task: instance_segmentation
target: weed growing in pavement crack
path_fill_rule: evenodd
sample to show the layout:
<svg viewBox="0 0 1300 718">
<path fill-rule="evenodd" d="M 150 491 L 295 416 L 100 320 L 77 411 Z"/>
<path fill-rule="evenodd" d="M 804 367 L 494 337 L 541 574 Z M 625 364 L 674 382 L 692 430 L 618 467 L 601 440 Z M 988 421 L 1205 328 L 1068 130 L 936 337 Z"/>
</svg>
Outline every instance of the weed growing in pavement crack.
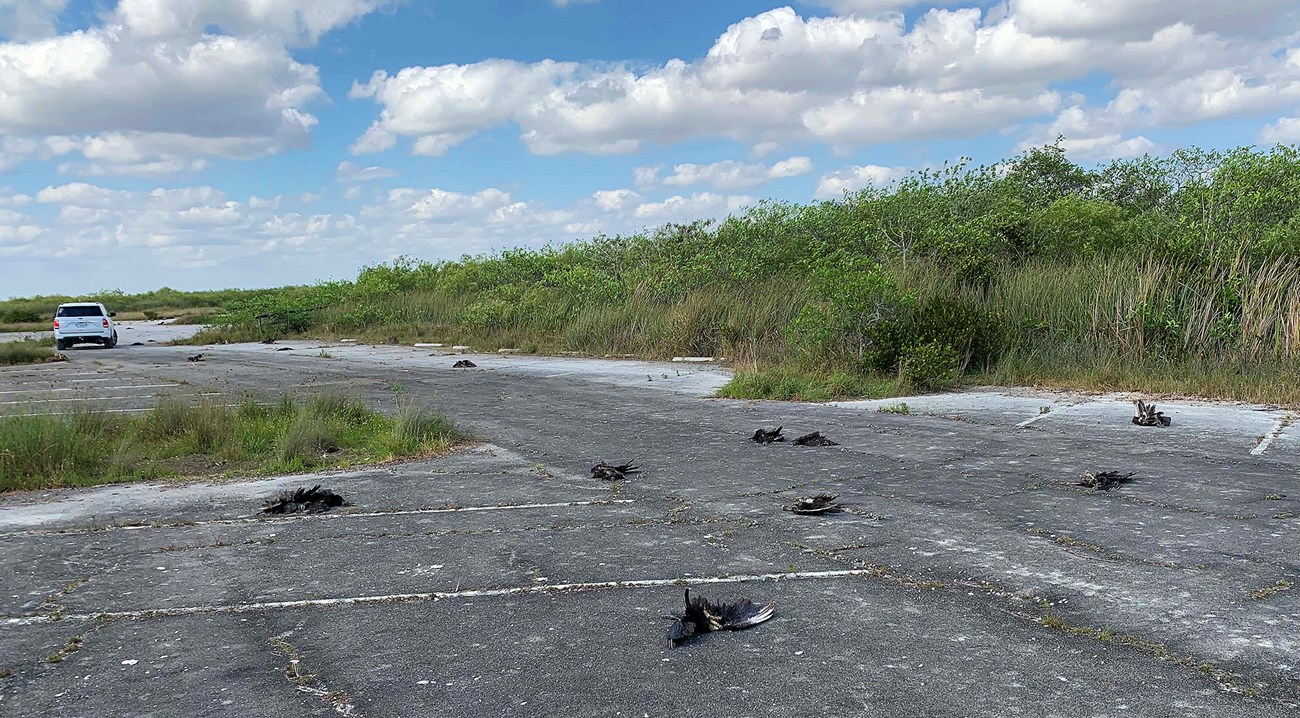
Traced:
<svg viewBox="0 0 1300 718">
<path fill-rule="evenodd" d="M 1261 601 L 1277 593 L 1289 590 L 1292 586 L 1292 582 L 1287 579 L 1281 579 L 1270 586 L 1258 589 L 1251 592 L 1251 598 L 1256 601 Z"/>
</svg>

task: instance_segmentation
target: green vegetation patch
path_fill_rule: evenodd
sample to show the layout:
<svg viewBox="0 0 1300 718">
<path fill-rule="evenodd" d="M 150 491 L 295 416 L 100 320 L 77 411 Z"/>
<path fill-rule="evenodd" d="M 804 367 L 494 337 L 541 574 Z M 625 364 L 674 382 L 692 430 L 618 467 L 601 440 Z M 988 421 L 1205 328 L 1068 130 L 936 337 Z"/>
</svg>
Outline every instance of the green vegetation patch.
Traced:
<svg viewBox="0 0 1300 718">
<path fill-rule="evenodd" d="M 672 224 L 632 234 L 434 262 L 406 258 L 362 269 L 355 280 L 208 297 L 222 309 L 196 343 L 310 336 L 401 343 L 424 341 L 557 353 L 664 358 L 680 355 L 721 357 L 758 372 L 738 378 L 731 394 L 767 398 L 873 396 L 885 380 L 912 394 L 986 382 L 1178 393 L 1300 406 L 1300 215 L 1300 150 L 1293 146 L 1210 151 L 1193 148 L 1088 166 L 1074 164 L 1059 144 L 1036 148 L 985 167 L 962 161 L 914 173 L 886 187 L 871 187 L 812 204 L 762 201 L 722 220 Z M 0 320 L 21 321 L 24 300 L 0 304 Z M 170 296 L 130 301 L 144 305 L 182 299 Z M 127 296 L 109 302 L 121 312 Z"/>
<path fill-rule="evenodd" d="M 62 361 L 66 360 L 65 356 L 54 351 L 54 344 L 52 339 L 25 339 L 20 341 L 8 341 L 0 342 L 0 365 L 13 365 Z"/>
<path fill-rule="evenodd" d="M 738 399 L 767 399 L 814 402 L 822 402 L 858 398 L 879 398 L 896 396 L 908 393 L 897 380 L 887 376 L 866 375 L 840 370 L 810 370 L 788 367 L 763 370 L 738 372 L 732 380 L 718 391 L 718 397 Z"/>
<path fill-rule="evenodd" d="M 371 463 L 437 454 L 466 439 L 445 415 L 423 406 L 402 405 L 394 418 L 370 410 L 356 400 L 335 396 L 319 396 L 300 403 L 287 397 L 272 405 L 250 399 L 235 407 L 166 400 L 144 415 L 113 414 L 88 409 L 62 415 L 0 417 L 0 491 L 44 489 L 174 477 L 197 478 L 271 475 Z"/>
</svg>

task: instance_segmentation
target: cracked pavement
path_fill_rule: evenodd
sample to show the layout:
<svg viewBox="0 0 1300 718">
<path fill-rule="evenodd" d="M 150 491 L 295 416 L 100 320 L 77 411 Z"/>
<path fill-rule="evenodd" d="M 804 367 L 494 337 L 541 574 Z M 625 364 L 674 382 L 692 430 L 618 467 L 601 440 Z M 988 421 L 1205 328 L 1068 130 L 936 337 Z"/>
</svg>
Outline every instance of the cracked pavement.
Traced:
<svg viewBox="0 0 1300 718">
<path fill-rule="evenodd" d="M 13 495 L 0 500 L 0 673 L 0 712 L 7 716 L 536 716 L 563 715 L 894 716 L 1283 716 L 1300 710 L 1300 573 L 1300 447 L 1286 411 L 1158 401 L 1175 423 L 1167 429 L 1133 427 L 1130 405 L 1114 398 L 1014 390 L 908 398 L 911 415 L 878 412 L 897 401 L 815 405 L 706 399 L 728 376 L 711 366 L 470 354 L 479 369 L 452 370 L 456 356 L 398 347 L 380 347 L 286 343 L 204 347 L 205 362 L 185 363 L 192 348 L 155 345 L 69 351 L 70 362 L 0 371 L 10 412 L 43 413 L 83 398 L 123 412 L 150 406 L 160 394 L 234 401 L 243 394 L 345 392 L 389 412 L 399 397 L 439 406 L 481 442 L 444 458 L 311 476 L 179 485 L 140 484 Z M 705 635 L 668 651 L 663 616 L 679 609 L 684 584 L 709 597 L 777 603 L 777 618 L 748 631 Z M 258 517 L 261 500 L 283 488 L 314 483 L 340 491 L 353 506 L 318 517 Z M 819 429 L 840 446 L 755 445 L 748 435 L 779 424 L 792 436 Z M 804 517 L 780 510 L 796 495 L 837 493 L 847 512 Z M 1085 470 L 1138 471 L 1136 480 L 1110 493 L 1072 486 Z M 588 467 L 601 460 L 635 460 L 646 472 L 613 484 L 588 478 Z"/>
</svg>

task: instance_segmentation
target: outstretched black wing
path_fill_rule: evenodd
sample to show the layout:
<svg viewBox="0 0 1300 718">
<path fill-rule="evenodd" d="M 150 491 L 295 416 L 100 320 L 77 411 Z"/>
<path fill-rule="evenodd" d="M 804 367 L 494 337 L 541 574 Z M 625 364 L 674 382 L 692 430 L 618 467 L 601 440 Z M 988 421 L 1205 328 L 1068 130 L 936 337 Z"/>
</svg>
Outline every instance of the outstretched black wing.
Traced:
<svg viewBox="0 0 1300 718">
<path fill-rule="evenodd" d="M 836 446 L 838 444 L 824 436 L 818 431 L 813 432 L 796 438 L 793 443 L 800 446 Z"/>
<path fill-rule="evenodd" d="M 1076 485 L 1096 490 L 1107 491 L 1130 481 L 1136 476 L 1136 472 L 1122 473 L 1114 471 L 1095 472 L 1089 471 L 1084 473 Z"/>
<path fill-rule="evenodd" d="M 742 630 L 766 621 L 775 616 L 775 606 L 771 604 L 758 605 L 743 597 L 734 601 L 714 603 L 705 598 L 692 598 L 688 587 L 685 591 L 685 611 L 680 615 L 675 617 L 667 632 L 669 647 L 674 647 L 678 643 L 699 633 L 722 630 Z"/>
<path fill-rule="evenodd" d="M 785 507 L 785 510 L 801 514 L 815 514 L 839 511 L 841 508 L 837 500 L 837 496 L 828 494 L 820 494 L 810 497 L 799 497 L 791 504 Z"/>
<path fill-rule="evenodd" d="M 722 618 L 722 628 L 728 630 L 740 630 L 760 624 L 772 618 L 775 614 L 775 606 L 771 604 L 756 604 L 750 600 L 743 597 L 732 602 L 726 602 L 715 605 Z"/>
</svg>

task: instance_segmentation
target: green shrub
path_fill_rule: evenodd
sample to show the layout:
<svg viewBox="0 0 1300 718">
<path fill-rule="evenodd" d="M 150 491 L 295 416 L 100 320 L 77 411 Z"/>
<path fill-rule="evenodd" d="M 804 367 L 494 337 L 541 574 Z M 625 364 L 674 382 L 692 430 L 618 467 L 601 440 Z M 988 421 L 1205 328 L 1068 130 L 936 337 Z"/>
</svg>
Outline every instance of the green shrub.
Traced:
<svg viewBox="0 0 1300 718">
<path fill-rule="evenodd" d="M 900 379 L 904 384 L 921 389 L 930 390 L 951 388 L 957 383 L 960 373 L 958 352 L 950 345 L 938 340 L 932 340 L 928 342 L 910 345 L 903 351 L 899 367 Z"/>
<path fill-rule="evenodd" d="M 1004 345 L 1004 331 L 1000 320 L 988 310 L 971 300 L 947 296 L 934 296 L 870 327 L 867 333 L 870 350 L 865 358 L 867 366 L 878 371 L 895 371 L 909 348 L 919 345 L 938 343 L 946 346 L 956 354 L 958 370 L 964 370 L 969 364 L 983 368 L 996 361 Z"/>
<path fill-rule="evenodd" d="M 514 316 L 514 305 L 504 299 L 492 298 L 477 302 L 468 306 L 457 319 L 461 324 L 480 329 L 501 329 L 510 324 Z"/>
</svg>

